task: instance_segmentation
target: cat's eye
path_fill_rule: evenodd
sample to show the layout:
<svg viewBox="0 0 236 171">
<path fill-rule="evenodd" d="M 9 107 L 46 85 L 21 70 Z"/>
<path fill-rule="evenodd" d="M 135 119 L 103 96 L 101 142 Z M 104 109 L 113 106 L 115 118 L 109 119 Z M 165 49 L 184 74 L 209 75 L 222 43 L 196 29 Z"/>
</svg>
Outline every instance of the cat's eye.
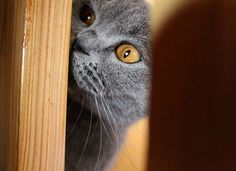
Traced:
<svg viewBox="0 0 236 171">
<path fill-rule="evenodd" d="M 132 45 L 127 44 L 123 44 L 119 46 L 116 50 L 116 55 L 118 59 L 125 63 L 129 63 L 130 64 L 138 62 L 140 59 L 140 54 L 138 50 Z"/>
<path fill-rule="evenodd" d="M 92 25 L 94 22 L 96 18 L 94 13 L 93 11 L 89 6 L 85 5 L 81 8 L 80 13 L 80 18 L 82 22 L 83 22 L 88 26 Z"/>
</svg>

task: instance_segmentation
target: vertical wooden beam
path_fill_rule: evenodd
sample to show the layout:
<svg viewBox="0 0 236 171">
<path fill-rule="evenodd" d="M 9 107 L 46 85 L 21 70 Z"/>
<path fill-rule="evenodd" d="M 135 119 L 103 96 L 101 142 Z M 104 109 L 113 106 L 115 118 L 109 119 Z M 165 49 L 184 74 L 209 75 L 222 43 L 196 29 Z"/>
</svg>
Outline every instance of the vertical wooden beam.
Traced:
<svg viewBox="0 0 236 171">
<path fill-rule="evenodd" d="M 228 0 L 196 0 L 187 5 L 168 21 L 156 38 L 154 46 L 154 62 L 152 103 L 151 132 L 150 162 L 149 167 L 149 171 L 183 171 L 187 170 L 196 171 L 221 171 L 223 170 L 232 171 L 236 170 L 236 140 L 235 131 L 236 109 L 235 105 L 236 101 L 236 66 L 236 51 L 235 47 L 236 43 L 236 25 L 235 21 L 236 15 L 236 1 Z"/>
<path fill-rule="evenodd" d="M 13 171 L 17 170 L 18 160 L 18 152 L 19 130 L 20 103 L 21 92 L 22 62 L 22 46 L 24 34 L 24 4 L 25 4 L 23 0 L 19 0 L 17 4 L 14 0 L 4 0 L 0 2 L 0 170 Z"/>
<path fill-rule="evenodd" d="M 34 0 L 4 0 L 0 2 L 0 169 L 5 171 L 24 170 L 33 171 L 31 170 L 54 171 L 64 170 L 65 123 L 66 113 L 67 79 L 69 44 L 71 5 L 71 0 L 46 0 L 42 1 Z"/>
</svg>

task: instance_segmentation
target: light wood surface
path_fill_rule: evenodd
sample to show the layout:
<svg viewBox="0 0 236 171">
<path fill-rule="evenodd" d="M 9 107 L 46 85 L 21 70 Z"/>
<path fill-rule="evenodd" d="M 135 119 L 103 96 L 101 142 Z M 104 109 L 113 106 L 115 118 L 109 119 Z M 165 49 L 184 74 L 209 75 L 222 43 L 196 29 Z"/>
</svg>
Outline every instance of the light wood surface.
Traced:
<svg viewBox="0 0 236 171">
<path fill-rule="evenodd" d="M 64 170 L 65 127 L 66 109 L 68 58 L 70 26 L 71 4 L 71 0 L 45 0 L 41 1 L 35 0 L 1 0 L 0 5 L 0 170 L 3 171 L 55 171 Z"/>
<path fill-rule="evenodd" d="M 125 143 L 124 143 L 113 169 L 113 171 L 144 171 L 146 170 L 147 162 L 147 157 L 149 138 L 149 128 L 148 119 L 143 119 L 131 127 L 127 135 Z"/>
</svg>

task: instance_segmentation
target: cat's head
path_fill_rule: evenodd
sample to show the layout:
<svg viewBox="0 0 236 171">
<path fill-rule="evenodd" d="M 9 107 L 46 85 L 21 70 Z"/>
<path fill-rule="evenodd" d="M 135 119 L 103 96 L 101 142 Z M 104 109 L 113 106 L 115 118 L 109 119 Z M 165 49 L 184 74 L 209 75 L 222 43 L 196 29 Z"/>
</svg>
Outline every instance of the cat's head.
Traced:
<svg viewBox="0 0 236 171">
<path fill-rule="evenodd" d="M 117 124 L 126 125 L 132 123 L 147 114 L 148 96 L 149 95 L 151 71 L 150 40 L 150 34 L 148 8 L 143 0 L 74 0 L 73 5 L 71 42 L 69 94 L 93 112 L 100 116 L 105 120 L 114 120 Z"/>
</svg>

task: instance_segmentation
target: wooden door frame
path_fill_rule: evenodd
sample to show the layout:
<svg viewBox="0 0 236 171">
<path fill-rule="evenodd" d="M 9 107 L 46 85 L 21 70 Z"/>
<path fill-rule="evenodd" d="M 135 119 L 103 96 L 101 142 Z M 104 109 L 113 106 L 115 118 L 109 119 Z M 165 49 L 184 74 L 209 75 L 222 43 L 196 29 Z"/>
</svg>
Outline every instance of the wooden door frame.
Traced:
<svg viewBox="0 0 236 171">
<path fill-rule="evenodd" d="M 67 87 L 68 67 L 69 43 L 72 0 L 45 0 L 41 1 L 31 0 L 1 0 L 0 5 L 0 77 L 0 160 L 0 170 L 8 171 L 25 170 L 34 170 L 55 171 L 64 170 L 65 136 L 66 112 Z"/>
</svg>

